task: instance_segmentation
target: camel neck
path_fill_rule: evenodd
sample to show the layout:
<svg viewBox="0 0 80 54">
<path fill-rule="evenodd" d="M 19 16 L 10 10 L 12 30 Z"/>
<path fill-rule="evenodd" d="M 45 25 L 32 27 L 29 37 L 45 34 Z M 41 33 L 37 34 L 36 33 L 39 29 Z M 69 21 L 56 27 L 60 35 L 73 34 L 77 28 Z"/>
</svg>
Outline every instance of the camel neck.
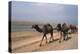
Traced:
<svg viewBox="0 0 80 54">
<path fill-rule="evenodd" d="M 42 32 L 42 29 L 38 27 L 34 28 L 39 32 Z"/>
</svg>

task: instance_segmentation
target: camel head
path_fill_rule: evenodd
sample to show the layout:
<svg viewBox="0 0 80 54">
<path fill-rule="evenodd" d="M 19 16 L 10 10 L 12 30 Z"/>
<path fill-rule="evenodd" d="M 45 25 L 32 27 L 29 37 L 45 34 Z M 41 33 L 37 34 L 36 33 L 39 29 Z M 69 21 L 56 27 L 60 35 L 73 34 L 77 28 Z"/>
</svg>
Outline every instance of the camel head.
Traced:
<svg viewBox="0 0 80 54">
<path fill-rule="evenodd" d="M 59 32 L 61 29 L 61 24 L 57 24 L 56 30 L 57 29 Z"/>
<path fill-rule="evenodd" d="M 33 27 L 31 28 L 37 28 L 39 26 L 36 24 L 31 26 Z"/>
<path fill-rule="evenodd" d="M 32 25 L 32 29 L 33 28 L 37 30 L 35 31 L 42 32 L 42 29 L 40 28 L 39 27 L 37 24 L 36 25 Z"/>
</svg>

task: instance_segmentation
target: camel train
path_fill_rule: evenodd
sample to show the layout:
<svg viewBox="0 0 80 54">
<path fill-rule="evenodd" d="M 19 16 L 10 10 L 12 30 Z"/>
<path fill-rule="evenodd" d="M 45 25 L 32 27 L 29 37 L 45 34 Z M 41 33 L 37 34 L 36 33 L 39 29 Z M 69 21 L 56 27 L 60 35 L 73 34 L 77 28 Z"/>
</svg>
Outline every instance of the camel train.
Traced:
<svg viewBox="0 0 80 54">
<path fill-rule="evenodd" d="M 51 36 L 49 41 L 54 41 L 53 32 L 55 30 L 57 30 L 59 35 L 60 35 L 59 42 L 60 44 L 63 36 L 63 40 L 67 40 L 68 36 L 68 31 L 71 30 L 71 33 L 77 32 L 77 27 L 72 25 L 70 25 L 68 26 L 65 22 L 64 24 L 60 25 L 62 24 L 57 24 L 56 28 L 53 28 L 52 25 L 48 24 L 43 25 L 43 27 L 41 29 L 37 24 L 33 25 L 32 24 L 32 28 L 33 28 L 37 31 L 41 33 L 43 33 L 43 35 L 42 39 L 40 43 L 40 46 L 42 46 L 43 39 L 45 38 L 46 39 L 46 43 L 48 43 L 47 38 L 47 36 L 46 36 L 49 32 Z M 66 39 L 66 37 L 67 37 L 67 38 Z"/>
</svg>

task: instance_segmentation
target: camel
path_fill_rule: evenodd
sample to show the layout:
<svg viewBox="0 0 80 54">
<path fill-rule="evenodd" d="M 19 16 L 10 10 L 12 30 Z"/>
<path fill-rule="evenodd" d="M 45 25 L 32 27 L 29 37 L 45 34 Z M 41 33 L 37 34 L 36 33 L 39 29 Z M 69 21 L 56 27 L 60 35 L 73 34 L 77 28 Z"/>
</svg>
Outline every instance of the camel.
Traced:
<svg viewBox="0 0 80 54">
<path fill-rule="evenodd" d="M 78 28 L 74 25 L 70 25 L 71 33 L 73 33 L 77 32 Z"/>
<path fill-rule="evenodd" d="M 60 34 L 59 44 L 60 43 L 61 43 L 62 36 L 64 39 L 62 40 L 66 40 L 68 37 L 68 32 L 70 28 L 69 29 L 69 25 L 68 27 L 66 23 L 62 24 L 64 25 L 58 24 L 57 27 L 58 34 Z M 66 37 L 67 37 L 67 38 L 66 39 Z"/>
<path fill-rule="evenodd" d="M 62 29 L 61 24 L 58 24 L 56 28 L 58 32 L 58 37 L 59 35 L 60 33 L 61 35 L 61 31 Z"/>
<path fill-rule="evenodd" d="M 61 24 L 57 24 L 57 28 L 56 26 L 58 32 L 58 36 L 60 36 L 59 43 L 61 43 L 62 35 L 62 28 Z"/>
<path fill-rule="evenodd" d="M 40 47 L 42 44 L 42 42 L 45 36 L 46 39 L 46 44 L 47 42 L 47 38 L 46 34 L 50 33 L 51 34 L 50 41 L 51 39 L 54 40 L 53 37 L 53 28 L 50 24 L 46 24 L 42 26 L 44 27 L 41 28 L 37 25 L 32 25 L 32 28 L 36 29 L 36 31 L 37 31 L 44 34 L 40 43 Z"/>
<path fill-rule="evenodd" d="M 70 28 L 65 22 L 62 26 L 62 30 L 64 38 L 65 41 L 68 37 L 68 32 L 70 29 Z M 66 37 L 67 37 L 67 38 L 66 39 Z"/>
</svg>

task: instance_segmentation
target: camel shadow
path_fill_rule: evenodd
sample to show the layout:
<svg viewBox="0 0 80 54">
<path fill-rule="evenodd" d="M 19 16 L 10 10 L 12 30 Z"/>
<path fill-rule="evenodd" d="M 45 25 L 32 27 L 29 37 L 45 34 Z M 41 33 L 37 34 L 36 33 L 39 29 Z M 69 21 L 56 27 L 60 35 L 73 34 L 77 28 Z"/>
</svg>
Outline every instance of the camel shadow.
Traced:
<svg viewBox="0 0 80 54">
<path fill-rule="evenodd" d="M 54 42 L 60 39 L 56 39 L 52 41 L 49 41 L 49 43 L 50 43 Z M 69 37 L 64 41 L 67 41 L 71 39 L 73 37 Z"/>
<path fill-rule="evenodd" d="M 65 40 L 67 41 L 71 39 L 73 37 L 69 37 Z"/>
<path fill-rule="evenodd" d="M 54 42 L 60 39 L 56 39 L 52 41 L 49 41 L 49 43 L 50 43 Z"/>
</svg>

